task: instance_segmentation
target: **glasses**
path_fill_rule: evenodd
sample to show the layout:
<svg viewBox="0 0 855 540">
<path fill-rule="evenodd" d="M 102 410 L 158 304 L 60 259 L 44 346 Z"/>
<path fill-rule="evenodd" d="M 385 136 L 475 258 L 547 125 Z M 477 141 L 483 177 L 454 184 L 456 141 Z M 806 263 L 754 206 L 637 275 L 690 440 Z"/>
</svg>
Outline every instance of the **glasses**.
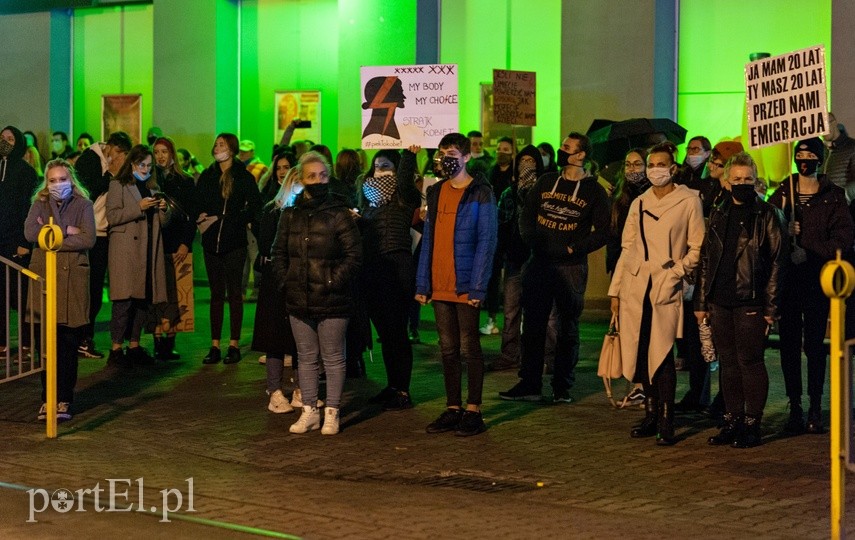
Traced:
<svg viewBox="0 0 855 540">
<path fill-rule="evenodd" d="M 704 152 L 704 151 L 703 147 L 699 146 L 690 146 L 686 148 L 687 154 L 698 154 Z"/>
<path fill-rule="evenodd" d="M 642 161 L 637 161 L 629 162 L 631 161 L 627 161 L 624 163 L 625 169 L 642 169 L 645 167 L 645 163 Z"/>
<path fill-rule="evenodd" d="M 724 166 L 724 164 L 720 162 L 713 161 L 709 161 L 707 165 L 711 168 L 723 168 Z"/>
</svg>

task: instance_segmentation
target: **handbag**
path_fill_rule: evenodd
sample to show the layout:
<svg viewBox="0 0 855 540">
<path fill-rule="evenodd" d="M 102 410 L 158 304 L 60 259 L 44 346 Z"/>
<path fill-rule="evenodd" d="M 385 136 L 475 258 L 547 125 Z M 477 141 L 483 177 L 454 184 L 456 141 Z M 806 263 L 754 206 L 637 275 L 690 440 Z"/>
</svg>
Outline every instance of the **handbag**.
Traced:
<svg viewBox="0 0 855 540">
<path fill-rule="evenodd" d="M 603 379 L 607 399 L 615 408 L 623 408 L 614 401 L 612 390 L 611 379 L 617 379 L 622 377 L 622 367 L 621 352 L 619 336 L 619 327 L 617 315 L 613 313 L 609 326 L 609 328 L 604 338 L 599 360 L 597 375 Z"/>
</svg>

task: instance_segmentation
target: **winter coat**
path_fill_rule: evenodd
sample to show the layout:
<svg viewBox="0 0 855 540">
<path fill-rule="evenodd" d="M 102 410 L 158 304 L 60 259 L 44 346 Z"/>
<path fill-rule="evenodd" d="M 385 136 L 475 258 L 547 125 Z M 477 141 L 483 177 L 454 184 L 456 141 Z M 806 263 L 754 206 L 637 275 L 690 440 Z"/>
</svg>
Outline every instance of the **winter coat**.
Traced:
<svg viewBox="0 0 855 540">
<path fill-rule="evenodd" d="M 456 275 L 456 291 L 458 295 L 468 294 L 469 299 L 484 301 L 488 284 L 491 274 L 497 238 L 497 207 L 493 194 L 492 188 L 483 176 L 477 174 L 466 188 L 462 196 L 457 210 L 454 229 L 454 263 Z M 434 243 L 434 232 L 441 187 L 449 180 L 443 180 L 427 189 L 427 212 L 422 240 L 422 245 L 416 279 L 416 290 L 418 294 L 430 297 L 432 290 L 432 266 Z"/>
<path fill-rule="evenodd" d="M 780 210 L 756 198 L 751 204 L 749 228 L 741 227 L 737 241 L 735 274 L 736 296 L 734 300 L 741 303 L 747 302 L 764 308 L 764 316 L 775 318 L 778 313 L 782 276 L 788 260 L 788 250 L 786 229 L 783 224 L 784 220 Z M 733 205 L 732 198 L 728 198 L 711 214 L 708 230 L 701 252 L 701 260 L 696 272 L 695 311 L 708 311 L 708 303 L 720 264 L 727 234 L 729 213 Z"/>
<path fill-rule="evenodd" d="M 75 169 L 82 184 L 86 188 L 89 193 L 91 201 L 95 201 L 102 194 L 107 192 L 112 175 L 107 168 L 107 163 L 102 151 L 101 143 L 96 143 L 84 150 L 75 163 Z"/>
<path fill-rule="evenodd" d="M 196 186 L 196 216 L 202 213 L 220 218 L 202 234 L 202 244 L 205 251 L 218 254 L 223 254 L 247 246 L 247 226 L 255 221 L 262 206 L 260 193 L 254 178 L 239 160 L 233 158 L 232 165 L 233 183 L 231 195 L 227 200 L 222 197 L 220 179 L 222 172 L 218 162 L 212 163 L 200 176 Z"/>
<path fill-rule="evenodd" d="M 277 283 L 285 289 L 287 312 L 293 316 L 315 318 L 347 317 L 351 310 L 352 295 L 351 280 L 356 276 L 362 262 L 361 241 L 359 232 L 346 201 L 332 192 L 322 199 L 311 199 L 304 193 L 297 200 L 295 206 L 285 209 L 279 222 L 275 240 L 271 252 L 273 270 Z"/>
<path fill-rule="evenodd" d="M 0 256 L 10 257 L 16 254 L 18 247 L 30 249 L 32 245 L 26 239 L 24 233 L 24 223 L 31 205 L 31 197 L 37 188 L 38 180 L 36 170 L 22 159 L 26 149 L 26 141 L 21 131 L 11 125 L 0 131 L 10 130 L 15 138 L 15 144 L 10 154 L 5 157 L 0 157 L 0 203 L 3 207 L 0 211 Z"/>
<path fill-rule="evenodd" d="M 180 245 L 184 244 L 191 252 L 196 230 L 195 217 L 193 213 L 195 186 L 191 176 L 176 174 L 173 170 L 168 174 L 158 166 L 158 180 L 162 192 L 168 196 L 177 206 L 172 208 L 169 222 L 164 226 L 162 231 L 165 253 L 170 254 L 176 253 Z"/>
<path fill-rule="evenodd" d="M 502 253 L 507 263 L 515 268 L 519 268 L 530 258 L 531 250 L 521 237 L 519 227 L 519 217 L 521 209 L 531 186 L 519 189 L 519 171 L 520 159 L 525 156 L 529 156 L 535 160 L 535 174 L 538 179 L 543 173 L 543 164 L 539 150 L 534 145 L 528 145 L 519 152 L 515 158 L 514 167 L 515 174 L 510 186 L 505 189 L 501 194 L 498 205 L 498 229 L 497 252 Z"/>
<path fill-rule="evenodd" d="M 25 221 L 25 235 L 28 242 L 36 243 L 29 269 L 40 276 L 45 277 L 46 261 L 45 252 L 37 246 L 38 237 L 43 225 L 49 223 L 51 216 L 63 233 L 63 242 L 57 254 L 56 274 L 57 278 L 57 323 L 74 329 L 89 323 L 89 265 L 88 250 L 95 245 L 96 237 L 93 204 L 90 200 L 76 193 L 59 208 L 52 200 L 36 200 L 31 207 Z M 40 322 L 41 300 L 41 287 L 30 286 L 29 291 L 28 307 L 32 310 L 36 322 Z M 67 234 L 70 225 L 80 230 L 75 234 Z"/>
<path fill-rule="evenodd" d="M 619 316 L 620 340 L 624 376 L 631 381 L 635 374 L 644 296 L 649 282 L 653 284 L 649 297 L 653 309 L 650 342 L 648 353 L 648 370 L 651 380 L 677 338 L 682 336 L 683 304 L 683 278 L 691 273 L 698 264 L 705 231 L 701 202 L 696 192 L 682 185 L 676 185 L 675 189 L 660 199 L 649 189 L 632 202 L 622 235 L 622 250 L 608 292 L 608 296 L 620 298 Z"/>
<path fill-rule="evenodd" d="M 115 179 L 110 182 L 107 194 L 106 213 L 108 224 L 109 245 L 108 260 L 110 297 L 111 301 L 134 299 L 146 299 L 146 278 L 149 273 L 151 281 L 151 301 L 154 305 L 168 300 L 168 293 L 165 269 L 165 255 L 161 233 L 162 227 L 168 220 L 167 213 L 155 207 L 150 210 L 153 214 L 151 231 L 152 235 L 149 252 L 149 230 L 146 214 L 140 208 L 141 195 L 136 183 L 122 185 L 120 181 Z M 146 268 L 146 260 L 150 264 Z"/>
</svg>

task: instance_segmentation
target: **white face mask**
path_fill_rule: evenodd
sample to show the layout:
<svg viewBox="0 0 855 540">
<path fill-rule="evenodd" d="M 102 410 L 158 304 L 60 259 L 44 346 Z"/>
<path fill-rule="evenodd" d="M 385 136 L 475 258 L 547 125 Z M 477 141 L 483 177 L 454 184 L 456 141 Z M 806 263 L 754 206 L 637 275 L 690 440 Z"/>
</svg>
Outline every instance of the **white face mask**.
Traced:
<svg viewBox="0 0 855 540">
<path fill-rule="evenodd" d="M 228 151 L 221 151 L 223 152 L 216 153 L 215 152 L 214 157 L 217 162 L 222 162 L 226 161 L 230 159 L 230 155 Z"/>
<path fill-rule="evenodd" d="M 65 146 L 63 141 L 52 141 L 51 146 L 52 151 L 57 154 L 63 151 Z"/>
<path fill-rule="evenodd" d="M 48 190 L 52 198 L 56 201 L 63 201 L 67 199 L 72 193 L 72 186 L 70 182 L 62 182 L 60 183 L 53 183 L 48 185 Z"/>
<path fill-rule="evenodd" d="M 481 158 L 484 154 L 483 152 L 478 152 L 480 153 L 471 153 L 472 158 L 475 159 Z"/>
<path fill-rule="evenodd" d="M 686 161 L 693 169 L 697 169 L 699 167 L 705 162 L 709 155 L 709 153 L 705 152 L 698 155 L 687 156 Z"/>
<path fill-rule="evenodd" d="M 647 177 L 653 186 L 660 187 L 668 184 L 671 180 L 671 167 L 666 168 L 656 167 L 651 167 L 646 170 Z"/>
</svg>

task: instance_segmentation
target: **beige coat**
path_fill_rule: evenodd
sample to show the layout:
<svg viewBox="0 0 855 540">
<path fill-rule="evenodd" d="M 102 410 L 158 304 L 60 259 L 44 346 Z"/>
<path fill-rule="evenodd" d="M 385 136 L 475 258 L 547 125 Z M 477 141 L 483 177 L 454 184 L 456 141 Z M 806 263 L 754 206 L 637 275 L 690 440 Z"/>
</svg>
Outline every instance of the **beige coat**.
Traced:
<svg viewBox="0 0 855 540">
<path fill-rule="evenodd" d="M 111 301 L 146 298 L 146 272 L 151 273 L 152 293 L 152 304 L 167 302 L 167 289 L 165 267 L 165 256 L 160 227 L 167 222 L 167 216 L 165 212 L 156 209 L 152 225 L 151 253 L 147 255 L 148 241 L 148 229 L 146 217 L 140 207 L 141 194 L 135 184 L 122 185 L 118 180 L 111 180 L 107 194 L 106 215 L 108 223 L 109 247 L 108 259 L 110 294 Z M 148 260 L 149 267 L 145 268 Z"/>
<path fill-rule="evenodd" d="M 659 200 L 650 188 L 632 202 L 622 236 L 622 250 L 609 289 L 609 296 L 620 298 L 619 322 L 620 340 L 624 376 L 631 381 L 635 375 L 643 301 L 648 282 L 652 285 L 649 297 L 653 308 L 651 336 L 648 352 L 648 367 L 651 380 L 673 345 L 676 338 L 682 336 L 683 277 L 691 273 L 698 263 L 705 230 L 702 206 L 697 192 L 678 184 L 674 190 Z M 644 235 L 647 245 L 648 257 L 645 261 L 645 249 L 640 229 L 639 209 L 642 202 L 644 213 Z"/>
</svg>

